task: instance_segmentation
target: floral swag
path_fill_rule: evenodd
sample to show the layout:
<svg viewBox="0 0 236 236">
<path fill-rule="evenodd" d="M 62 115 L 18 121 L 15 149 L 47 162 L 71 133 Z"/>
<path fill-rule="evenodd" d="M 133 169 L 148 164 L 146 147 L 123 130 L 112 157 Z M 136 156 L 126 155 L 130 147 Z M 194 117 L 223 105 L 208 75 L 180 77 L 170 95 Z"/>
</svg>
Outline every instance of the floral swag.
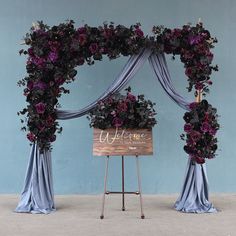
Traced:
<svg viewBox="0 0 236 236">
<path fill-rule="evenodd" d="M 105 55 L 110 59 L 115 59 L 120 56 L 128 56 L 136 54 L 143 48 L 148 48 L 157 53 L 162 53 L 172 54 L 174 59 L 176 55 L 179 55 L 181 61 L 184 65 L 188 83 L 188 92 L 194 89 L 203 91 L 204 95 L 209 92 L 209 87 L 212 83 L 210 76 L 213 71 L 217 71 L 218 67 L 212 65 L 213 55 L 211 51 L 217 40 L 210 35 L 209 31 L 205 29 L 201 23 L 195 24 L 197 26 L 185 25 L 181 28 L 170 29 L 162 26 L 154 26 L 152 30 L 153 36 L 145 36 L 139 24 L 132 25 L 128 28 L 122 25 L 114 25 L 114 23 L 105 23 L 101 26 L 97 27 L 93 27 L 86 25 L 76 29 L 72 20 L 57 26 L 50 27 L 42 22 L 35 24 L 25 36 L 24 42 L 29 48 L 20 50 L 20 54 L 27 55 L 27 76 L 19 81 L 18 85 L 24 87 L 24 95 L 28 105 L 17 114 L 27 116 L 20 121 L 26 125 L 21 129 L 27 132 L 27 137 L 30 142 L 36 142 L 41 150 L 51 148 L 51 143 L 56 140 L 56 133 L 61 133 L 62 129 L 57 121 L 56 110 L 59 106 L 58 98 L 64 93 L 69 93 L 69 90 L 64 87 L 64 85 L 73 81 L 77 73 L 75 68 L 84 64 L 93 65 L 96 61 L 101 60 Z M 189 131 L 187 131 L 187 146 L 185 146 L 185 152 L 191 153 L 189 145 Z M 195 130 L 195 126 L 191 128 Z"/>
</svg>

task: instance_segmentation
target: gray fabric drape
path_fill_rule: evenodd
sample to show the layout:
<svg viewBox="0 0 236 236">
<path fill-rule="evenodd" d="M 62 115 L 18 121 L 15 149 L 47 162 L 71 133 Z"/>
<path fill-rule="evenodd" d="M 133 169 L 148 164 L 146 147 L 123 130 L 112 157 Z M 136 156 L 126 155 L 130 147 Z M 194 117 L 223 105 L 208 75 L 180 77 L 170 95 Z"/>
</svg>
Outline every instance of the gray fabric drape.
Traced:
<svg viewBox="0 0 236 236">
<path fill-rule="evenodd" d="M 187 164 L 187 172 L 184 181 L 183 187 L 180 196 L 176 202 L 174 206 L 176 210 L 186 212 L 195 213 L 214 212 L 218 211 L 213 207 L 213 204 L 209 202 L 208 197 L 208 181 L 206 171 L 206 164 L 193 164 L 190 159 Z M 181 107 L 186 110 L 190 110 L 188 105 L 192 102 L 187 101 L 184 97 L 177 93 L 173 85 L 167 65 L 165 57 L 163 54 L 153 54 L 149 58 L 149 62 L 155 73 L 157 78 L 160 83 L 162 87 L 173 101 L 175 102 Z"/>
<path fill-rule="evenodd" d="M 143 49 L 139 54 L 131 56 L 121 72 L 113 82 L 106 90 L 102 95 L 93 102 L 87 106 L 77 111 L 75 111 L 57 110 L 57 116 L 59 120 L 64 120 L 76 118 L 80 117 L 86 114 L 90 111 L 96 106 L 97 102 L 106 98 L 125 87 L 128 82 L 129 82 L 142 66 L 148 59 L 151 54 L 151 50 L 149 49 Z"/>
<path fill-rule="evenodd" d="M 43 153 L 39 153 L 39 151 L 36 142 L 32 147 L 30 155 L 30 159 L 26 173 L 23 190 L 21 194 L 21 198 L 19 203 L 15 210 L 15 212 L 23 213 L 21 212 L 42 213 L 47 214 L 55 210 L 54 205 L 54 198 L 53 187 L 52 174 L 51 157 L 51 153 L 48 151 L 44 151 Z"/>
<path fill-rule="evenodd" d="M 171 99 L 181 107 L 186 110 L 189 110 L 189 105 L 191 102 L 186 100 L 186 99 L 179 94 L 177 92 L 173 86 L 173 85 L 170 74 L 168 69 L 166 60 L 164 54 L 155 54 L 153 53 L 149 58 L 149 62 L 155 73 L 156 77 L 160 83 L 162 87 L 166 92 Z"/>
<path fill-rule="evenodd" d="M 164 54 L 153 54 L 150 49 L 144 49 L 137 55 L 132 55 L 121 72 L 113 82 L 99 98 L 87 106 L 79 110 L 75 111 L 57 110 L 57 114 L 58 120 L 66 120 L 80 117 L 86 114 L 92 110 L 100 100 L 102 100 L 114 93 L 121 90 L 128 83 L 147 60 L 149 60 L 150 64 L 154 71 L 156 76 L 162 87 L 173 101 L 181 107 L 189 111 L 189 102 L 175 91 L 167 66 Z M 18 212 L 49 213 L 55 210 L 54 206 L 52 178 L 51 159 L 50 152 L 46 151 L 42 154 L 39 153 L 36 144 L 33 145 L 23 190 L 20 201 L 15 211 Z M 215 210 L 211 203 L 208 202 L 208 184 L 206 174 L 205 164 L 201 165 L 192 165 L 188 161 L 187 169 L 187 173 L 181 195 L 175 205 L 176 210 L 188 212 L 214 212 Z"/>
<path fill-rule="evenodd" d="M 187 167 L 186 174 L 181 194 L 179 198 L 176 202 L 175 205 L 175 209 L 179 211 L 190 213 L 211 213 L 216 212 L 218 211 L 214 208 L 213 204 L 208 201 L 208 181 L 206 173 L 206 168 L 205 164 L 202 165 L 193 163 L 190 159 L 189 159 Z"/>
</svg>

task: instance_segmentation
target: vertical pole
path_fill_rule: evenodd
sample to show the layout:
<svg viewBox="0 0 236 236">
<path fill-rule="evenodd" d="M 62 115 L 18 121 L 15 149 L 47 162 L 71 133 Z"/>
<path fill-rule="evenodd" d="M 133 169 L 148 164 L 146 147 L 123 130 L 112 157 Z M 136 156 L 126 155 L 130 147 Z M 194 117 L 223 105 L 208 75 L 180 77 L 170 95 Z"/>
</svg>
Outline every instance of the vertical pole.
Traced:
<svg viewBox="0 0 236 236">
<path fill-rule="evenodd" d="M 100 219 L 104 219 L 104 215 L 105 199 L 106 189 L 107 185 L 106 187 L 107 183 L 108 171 L 109 160 L 109 156 L 107 156 L 106 163 L 105 173 L 104 182 L 104 190 L 102 204 L 102 209 L 100 217 Z"/>
<path fill-rule="evenodd" d="M 200 90 L 198 90 L 196 91 L 197 95 L 195 98 L 195 100 L 197 103 L 201 102 L 202 98 L 202 91 Z"/>
<path fill-rule="evenodd" d="M 125 185 L 124 180 L 124 156 L 122 156 L 122 211 L 125 211 L 125 195 L 124 190 L 125 192 L 124 185 Z"/>
<path fill-rule="evenodd" d="M 144 219 L 145 218 L 143 210 L 143 204 L 142 197 L 141 182 L 140 173 L 139 162 L 138 155 L 136 155 L 136 161 L 137 169 L 138 183 L 139 193 L 140 199 L 141 215 L 141 219 Z"/>
</svg>

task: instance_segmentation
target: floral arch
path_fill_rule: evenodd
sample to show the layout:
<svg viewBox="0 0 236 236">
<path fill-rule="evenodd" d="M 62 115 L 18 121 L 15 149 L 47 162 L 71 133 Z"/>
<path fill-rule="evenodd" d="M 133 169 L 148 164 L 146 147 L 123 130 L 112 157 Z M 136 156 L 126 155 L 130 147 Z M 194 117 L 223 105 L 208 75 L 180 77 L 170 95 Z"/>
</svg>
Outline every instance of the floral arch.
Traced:
<svg viewBox="0 0 236 236">
<path fill-rule="evenodd" d="M 105 56 L 112 60 L 120 56 L 131 56 L 150 53 L 154 55 L 165 54 L 170 54 L 175 58 L 178 54 L 184 66 L 188 82 L 188 93 L 193 90 L 200 91 L 205 95 L 209 92 L 209 87 L 212 83 L 211 78 L 212 71 L 217 71 L 218 67 L 212 65 L 213 55 L 211 51 L 217 40 L 211 36 L 209 31 L 204 28 L 200 21 L 196 26 L 185 25 L 181 28 L 170 29 L 163 26 L 155 26 L 153 27 L 151 36 L 145 36 L 139 23 L 128 27 L 111 23 L 105 23 L 101 26 L 97 27 L 93 27 L 85 25 L 76 29 L 72 20 L 57 26 L 50 27 L 42 22 L 33 25 L 30 31 L 26 36 L 24 41 L 28 48 L 20 50 L 20 54 L 27 55 L 27 76 L 18 82 L 18 85 L 24 87 L 24 95 L 28 104 L 29 105 L 17 114 L 26 116 L 26 119 L 21 119 L 22 123 L 26 122 L 22 130 L 27 131 L 27 137 L 32 143 L 37 144 L 37 151 L 35 148 L 32 155 L 47 155 L 48 151 L 51 147 L 51 143 L 56 140 L 56 133 L 61 133 L 62 129 L 57 121 L 59 112 L 58 109 L 59 104 L 58 99 L 64 94 L 70 93 L 64 86 L 66 84 L 74 81 L 77 73 L 76 67 L 85 64 L 92 65 L 97 61 L 101 60 Z M 212 158 L 217 147 L 211 148 L 217 141 L 214 137 L 215 133 L 219 127 L 216 121 L 216 110 L 205 101 L 198 104 L 193 103 L 185 108 L 190 111 L 185 114 L 186 127 L 185 128 L 187 145 L 186 143 L 185 150 L 189 155 L 194 152 L 199 151 L 198 142 L 193 142 L 190 146 L 189 142 L 196 133 L 193 127 L 191 128 L 189 117 L 203 113 L 204 117 L 199 118 L 200 128 L 202 135 L 204 141 L 201 148 L 206 149 L 209 139 L 212 143 L 208 151 L 201 154 L 206 158 Z M 209 113 L 212 115 L 210 119 L 215 121 L 215 127 L 210 135 L 210 128 L 205 124 L 203 130 L 201 127 Z M 53 209 L 52 197 L 49 201 L 51 205 L 46 208 Z M 27 200 L 22 194 L 22 201 L 29 203 L 30 199 Z M 204 159 L 194 159 L 198 163 L 203 163 Z M 30 195 L 32 198 L 32 189 L 27 189 Z M 202 158 L 200 154 L 196 154 Z M 25 187 L 28 186 L 25 182 Z"/>
</svg>

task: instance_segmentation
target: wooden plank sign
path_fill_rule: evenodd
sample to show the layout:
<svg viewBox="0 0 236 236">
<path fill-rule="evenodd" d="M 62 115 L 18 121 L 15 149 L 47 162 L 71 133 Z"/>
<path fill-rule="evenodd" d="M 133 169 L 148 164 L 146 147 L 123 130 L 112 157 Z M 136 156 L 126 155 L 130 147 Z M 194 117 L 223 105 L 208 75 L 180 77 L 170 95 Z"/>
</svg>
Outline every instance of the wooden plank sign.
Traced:
<svg viewBox="0 0 236 236">
<path fill-rule="evenodd" d="M 93 145 L 93 156 L 119 156 L 124 155 L 128 156 L 141 155 L 153 155 L 152 130 L 144 129 L 107 129 L 103 130 L 94 128 Z"/>
</svg>

